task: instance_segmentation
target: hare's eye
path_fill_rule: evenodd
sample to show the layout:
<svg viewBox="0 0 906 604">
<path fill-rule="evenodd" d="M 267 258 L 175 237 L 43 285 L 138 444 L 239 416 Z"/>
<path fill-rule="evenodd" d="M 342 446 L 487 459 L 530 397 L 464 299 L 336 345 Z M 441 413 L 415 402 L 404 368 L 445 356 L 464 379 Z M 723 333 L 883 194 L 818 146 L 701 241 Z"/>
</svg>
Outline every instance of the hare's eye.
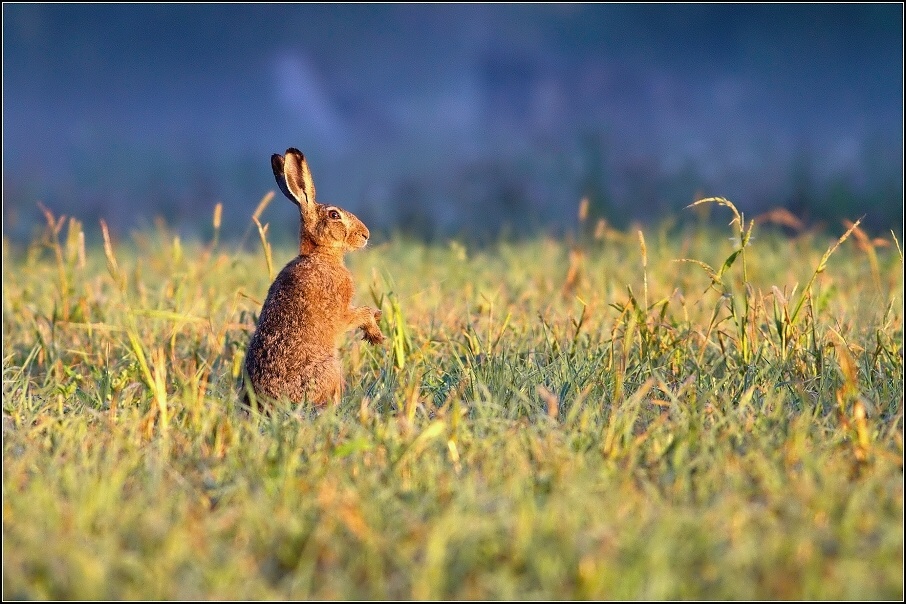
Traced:
<svg viewBox="0 0 906 604">
<path fill-rule="evenodd" d="M 336 210 L 330 210 L 328 214 L 329 218 L 337 220 L 340 219 L 340 213 Z"/>
</svg>

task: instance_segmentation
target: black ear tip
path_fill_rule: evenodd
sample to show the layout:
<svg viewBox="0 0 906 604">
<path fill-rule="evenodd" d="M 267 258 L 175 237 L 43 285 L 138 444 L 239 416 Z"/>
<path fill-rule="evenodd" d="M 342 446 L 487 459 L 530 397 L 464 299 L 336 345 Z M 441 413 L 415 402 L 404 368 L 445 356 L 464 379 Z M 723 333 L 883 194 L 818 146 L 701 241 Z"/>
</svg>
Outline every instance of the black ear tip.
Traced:
<svg viewBox="0 0 906 604">
<path fill-rule="evenodd" d="M 278 154 L 273 154 L 271 157 L 272 168 L 274 172 L 282 175 L 283 171 L 284 163 L 284 157 Z"/>
<path fill-rule="evenodd" d="M 286 155 L 293 155 L 298 157 L 298 159 L 302 160 L 304 159 L 304 155 L 297 148 L 291 147 L 286 150 Z"/>
</svg>

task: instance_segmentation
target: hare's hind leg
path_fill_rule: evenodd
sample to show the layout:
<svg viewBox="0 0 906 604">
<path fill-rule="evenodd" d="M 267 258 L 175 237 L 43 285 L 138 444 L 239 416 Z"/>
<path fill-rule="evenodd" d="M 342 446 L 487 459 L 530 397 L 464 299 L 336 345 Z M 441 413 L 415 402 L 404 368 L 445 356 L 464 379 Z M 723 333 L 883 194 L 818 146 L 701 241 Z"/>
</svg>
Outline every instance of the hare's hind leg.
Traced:
<svg viewBox="0 0 906 604">
<path fill-rule="evenodd" d="M 339 404 L 343 390 L 343 380 L 341 366 L 338 357 L 329 357 L 307 366 L 301 375 L 303 397 L 316 406 L 322 406 L 328 404 Z"/>
</svg>

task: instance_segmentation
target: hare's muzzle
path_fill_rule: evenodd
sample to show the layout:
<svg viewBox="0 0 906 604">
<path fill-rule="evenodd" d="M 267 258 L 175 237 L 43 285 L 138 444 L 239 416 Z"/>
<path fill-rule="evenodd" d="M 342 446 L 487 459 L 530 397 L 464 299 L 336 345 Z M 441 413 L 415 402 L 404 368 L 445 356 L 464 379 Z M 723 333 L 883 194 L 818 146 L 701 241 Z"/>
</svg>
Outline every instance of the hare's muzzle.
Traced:
<svg viewBox="0 0 906 604">
<path fill-rule="evenodd" d="M 349 238 L 349 243 L 356 249 L 366 247 L 370 234 L 366 227 L 362 226 L 361 229 L 356 229 Z"/>
</svg>

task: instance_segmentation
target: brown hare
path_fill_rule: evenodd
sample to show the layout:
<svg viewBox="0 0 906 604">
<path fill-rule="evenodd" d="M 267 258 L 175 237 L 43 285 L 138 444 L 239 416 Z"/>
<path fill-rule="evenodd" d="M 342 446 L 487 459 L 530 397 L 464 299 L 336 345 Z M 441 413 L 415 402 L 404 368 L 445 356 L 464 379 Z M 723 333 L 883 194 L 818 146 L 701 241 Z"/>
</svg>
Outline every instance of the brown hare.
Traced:
<svg viewBox="0 0 906 604">
<path fill-rule="evenodd" d="M 250 399 L 268 401 L 286 399 L 294 403 L 308 402 L 318 406 L 339 402 L 343 388 L 343 377 L 337 351 L 337 338 L 350 328 L 362 328 L 364 339 L 373 344 L 380 344 L 384 337 L 377 323 L 382 313 L 375 308 L 350 306 L 354 290 L 352 277 L 343 260 L 344 253 L 365 247 L 370 231 L 354 214 L 335 206 L 315 202 L 315 189 L 307 162 L 300 151 L 290 147 L 283 156 L 276 154 L 271 157 L 272 168 L 280 190 L 299 207 L 301 218 L 299 255 L 284 267 L 270 287 L 246 354 L 243 400 L 248 404 Z"/>
</svg>

